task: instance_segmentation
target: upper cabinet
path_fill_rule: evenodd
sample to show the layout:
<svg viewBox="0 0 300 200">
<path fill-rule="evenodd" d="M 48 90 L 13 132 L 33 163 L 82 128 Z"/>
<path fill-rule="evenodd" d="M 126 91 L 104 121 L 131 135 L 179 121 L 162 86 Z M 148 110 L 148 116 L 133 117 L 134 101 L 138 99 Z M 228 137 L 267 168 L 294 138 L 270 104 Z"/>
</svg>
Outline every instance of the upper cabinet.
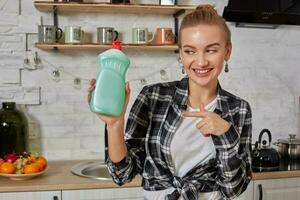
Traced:
<svg viewBox="0 0 300 200">
<path fill-rule="evenodd" d="M 170 15 L 174 20 L 174 25 L 175 35 L 178 36 L 178 16 L 193 11 L 195 8 L 195 6 L 187 5 L 170 5 L 140 4 L 120 4 L 98 3 L 90 3 L 86 2 L 80 3 L 68 2 L 46 1 L 34 1 L 34 4 L 37 9 L 42 12 L 54 12 L 54 24 L 58 21 L 57 16 L 62 12 L 67 12 L 72 13 L 76 12 L 81 13 L 89 13 L 93 12 L 106 13 L 116 13 L 120 14 L 124 13 L 131 14 L 149 14 Z M 107 49 L 111 47 L 111 45 L 106 45 L 94 43 L 67 44 L 63 43 L 45 44 L 47 43 L 36 43 L 36 47 L 41 49 L 48 50 L 52 49 L 79 50 L 96 50 Z M 178 49 L 177 44 L 168 45 L 148 44 L 139 44 L 123 43 L 122 46 L 124 50 L 129 49 L 156 50 L 162 50 L 173 51 Z"/>
</svg>

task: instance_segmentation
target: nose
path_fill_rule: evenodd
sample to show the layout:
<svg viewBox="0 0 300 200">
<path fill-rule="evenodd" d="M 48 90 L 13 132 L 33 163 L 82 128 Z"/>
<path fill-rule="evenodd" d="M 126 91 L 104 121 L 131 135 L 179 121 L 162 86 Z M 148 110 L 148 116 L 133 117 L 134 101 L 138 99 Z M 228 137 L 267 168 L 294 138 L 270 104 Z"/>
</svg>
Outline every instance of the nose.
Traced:
<svg viewBox="0 0 300 200">
<path fill-rule="evenodd" d="M 205 55 L 203 54 L 198 54 L 196 60 L 197 65 L 200 67 L 204 67 L 208 65 L 208 61 Z"/>
</svg>

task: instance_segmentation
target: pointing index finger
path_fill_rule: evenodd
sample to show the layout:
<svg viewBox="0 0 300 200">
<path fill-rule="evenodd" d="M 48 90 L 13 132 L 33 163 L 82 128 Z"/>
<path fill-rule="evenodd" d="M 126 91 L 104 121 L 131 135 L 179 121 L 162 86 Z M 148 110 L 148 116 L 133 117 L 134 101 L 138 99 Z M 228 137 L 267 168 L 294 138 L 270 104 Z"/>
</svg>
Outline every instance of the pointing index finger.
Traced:
<svg viewBox="0 0 300 200">
<path fill-rule="evenodd" d="M 191 111 L 189 112 L 182 112 L 181 116 L 182 115 L 184 117 L 204 117 L 208 114 L 206 112 L 200 111 Z"/>
</svg>

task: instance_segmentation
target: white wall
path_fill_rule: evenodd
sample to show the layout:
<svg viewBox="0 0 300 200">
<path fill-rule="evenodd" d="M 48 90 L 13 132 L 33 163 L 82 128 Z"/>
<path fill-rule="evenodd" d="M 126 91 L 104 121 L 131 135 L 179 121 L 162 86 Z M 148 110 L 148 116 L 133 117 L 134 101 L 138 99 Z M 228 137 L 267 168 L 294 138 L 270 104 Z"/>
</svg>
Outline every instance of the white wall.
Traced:
<svg viewBox="0 0 300 200">
<path fill-rule="evenodd" d="M 31 127 L 31 133 L 37 133 L 37 139 L 31 140 L 32 149 L 40 149 L 51 160 L 72 159 L 103 158 L 104 145 L 103 138 L 103 125 L 94 114 L 90 112 L 86 99 L 89 80 L 95 76 L 97 66 L 96 59 L 99 52 L 95 51 L 44 51 L 33 47 L 38 38 L 34 35 L 28 36 L 29 52 L 25 53 L 25 33 L 36 33 L 42 15 L 44 24 L 53 24 L 52 13 L 42 13 L 35 9 L 31 0 L 21 0 L 21 15 L 19 15 L 18 0 L 0 0 L 0 101 L 14 100 L 21 104 L 27 104 L 23 108 L 28 115 Z M 223 87 L 249 101 L 252 107 L 253 115 L 253 142 L 256 140 L 261 129 L 269 128 L 273 134 L 274 138 L 287 137 L 290 132 L 299 135 L 299 106 L 300 84 L 299 74 L 300 26 L 280 26 L 277 30 L 237 28 L 233 24 L 229 24 L 232 31 L 233 49 L 233 55 L 229 62 L 230 72 L 222 74 L 220 78 Z M 90 35 L 93 42 L 95 42 L 96 26 L 113 26 L 122 33 L 124 42 L 130 42 L 131 26 L 147 26 L 152 30 L 160 26 L 174 26 L 171 16 L 127 14 L 76 13 L 59 15 L 59 24 L 61 28 L 68 25 L 80 25 Z M 126 52 L 132 63 L 127 74 L 127 79 L 131 81 L 132 95 L 130 105 L 143 86 L 139 80 L 145 78 L 148 83 L 152 83 L 179 79 L 182 75 L 177 62 L 177 54 L 172 52 L 131 50 Z M 180 4 L 215 3 L 218 10 L 221 14 L 226 1 L 213 0 L 207 1 L 192 0 L 188 1 L 181 0 Z M 22 62 L 27 56 L 32 64 L 34 52 L 38 52 L 43 62 L 34 70 L 29 70 L 23 67 L 32 67 L 33 64 L 26 65 Z M 61 76 L 59 81 L 54 81 L 51 75 L 54 68 L 60 68 Z M 82 83 L 79 89 L 73 82 L 75 77 L 81 78 Z M 159 70 L 165 69 L 168 77 L 161 77 Z M 158 3 L 158 0 L 154 1 L 141 1 L 141 3 Z"/>
</svg>

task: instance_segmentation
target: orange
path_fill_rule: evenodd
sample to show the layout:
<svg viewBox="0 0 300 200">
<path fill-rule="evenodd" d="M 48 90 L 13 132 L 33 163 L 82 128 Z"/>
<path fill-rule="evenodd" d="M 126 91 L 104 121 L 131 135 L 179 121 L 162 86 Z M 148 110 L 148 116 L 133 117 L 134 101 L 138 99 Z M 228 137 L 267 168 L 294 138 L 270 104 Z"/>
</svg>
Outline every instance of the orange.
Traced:
<svg viewBox="0 0 300 200">
<path fill-rule="evenodd" d="M 26 174 L 36 173 L 41 171 L 42 170 L 39 164 L 35 163 L 30 163 L 32 164 L 25 165 L 23 169 L 23 173 Z"/>
<path fill-rule="evenodd" d="M 40 165 L 42 170 L 44 170 L 47 166 L 47 161 L 43 156 L 39 156 L 34 162 Z"/>
<path fill-rule="evenodd" d="M 12 174 L 16 171 L 16 167 L 11 163 L 9 162 L 5 162 L 1 164 L 0 167 L 0 173 L 11 174 Z"/>
</svg>

